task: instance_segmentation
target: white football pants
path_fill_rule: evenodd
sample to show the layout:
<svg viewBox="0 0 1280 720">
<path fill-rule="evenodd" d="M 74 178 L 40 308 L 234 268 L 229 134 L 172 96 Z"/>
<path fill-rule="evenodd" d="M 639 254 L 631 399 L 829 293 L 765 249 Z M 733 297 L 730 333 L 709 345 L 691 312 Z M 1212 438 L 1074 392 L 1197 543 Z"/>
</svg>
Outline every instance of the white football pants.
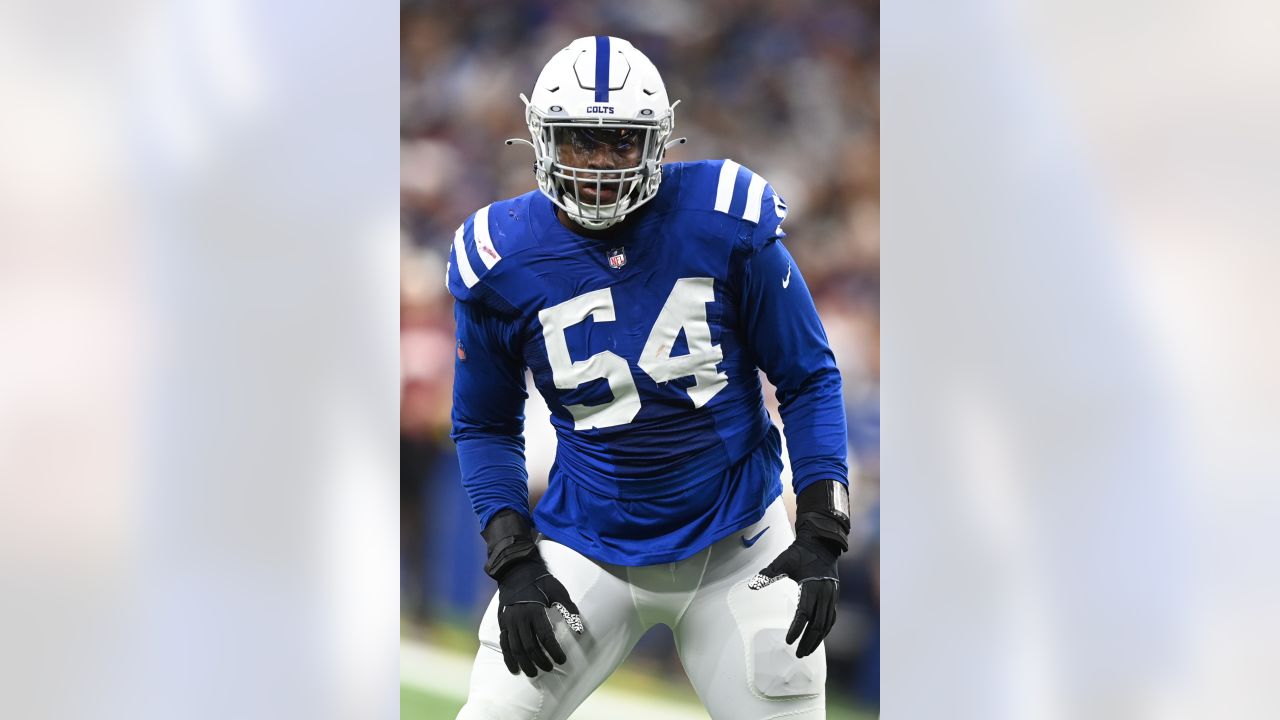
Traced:
<svg viewBox="0 0 1280 720">
<path fill-rule="evenodd" d="M 562 545 L 543 538 L 537 543 L 551 573 L 564 585 L 582 612 L 584 634 L 573 635 L 558 612 L 548 612 L 568 662 L 533 678 L 509 674 L 500 652 L 496 595 L 488 607 L 479 629 L 480 645 L 471 676 L 469 698 L 457 720 L 565 720 L 621 664 L 644 633 L 658 623 L 672 628 L 679 656 L 692 685 L 714 720 L 825 719 L 825 645 L 803 660 L 795 658 L 795 645 L 787 646 L 784 638 L 798 604 L 797 584 L 788 578 L 760 590 L 749 590 L 746 583 L 791 543 L 795 537 L 781 500 L 777 500 L 758 523 L 681 562 L 640 567 L 599 564 Z M 744 541 L 766 531 L 749 548 Z"/>
</svg>

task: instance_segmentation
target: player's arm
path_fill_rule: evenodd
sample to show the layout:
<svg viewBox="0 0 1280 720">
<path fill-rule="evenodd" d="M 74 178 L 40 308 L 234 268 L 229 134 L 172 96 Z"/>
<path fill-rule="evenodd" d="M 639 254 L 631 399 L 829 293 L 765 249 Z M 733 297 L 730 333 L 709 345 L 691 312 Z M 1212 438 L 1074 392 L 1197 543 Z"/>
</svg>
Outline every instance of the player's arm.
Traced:
<svg viewBox="0 0 1280 720">
<path fill-rule="evenodd" d="M 507 667 L 514 674 L 521 671 L 531 677 L 567 660 L 546 616 L 547 607 L 555 607 L 577 633 L 583 631 L 577 608 L 561 583 L 551 576 L 535 545 L 529 508 L 523 434 L 523 407 L 527 395 L 516 324 L 471 302 L 455 302 L 458 348 L 455 369 L 452 436 L 456 444 L 463 483 L 479 519 L 487 549 L 485 570 L 499 585 L 500 645 Z"/>
<path fill-rule="evenodd" d="M 457 342 L 452 407 L 452 438 L 456 443 L 464 487 L 483 528 L 500 511 L 509 510 L 529 520 L 527 473 L 524 456 L 523 415 L 526 392 L 522 361 L 519 356 L 514 323 L 491 312 L 477 303 L 457 301 L 455 305 Z"/>
<path fill-rule="evenodd" d="M 743 262 L 741 312 L 750 321 L 745 333 L 757 363 L 777 389 L 797 501 L 796 541 L 749 583 L 754 590 L 787 576 L 800 584 L 800 603 L 786 638 L 789 644 L 799 639 L 797 657 L 812 653 L 834 625 L 838 592 L 837 558 L 848 548 L 849 517 L 847 483 L 847 428 L 843 405 L 841 379 L 823 327 L 802 274 L 780 239 L 772 238 Z"/>
</svg>

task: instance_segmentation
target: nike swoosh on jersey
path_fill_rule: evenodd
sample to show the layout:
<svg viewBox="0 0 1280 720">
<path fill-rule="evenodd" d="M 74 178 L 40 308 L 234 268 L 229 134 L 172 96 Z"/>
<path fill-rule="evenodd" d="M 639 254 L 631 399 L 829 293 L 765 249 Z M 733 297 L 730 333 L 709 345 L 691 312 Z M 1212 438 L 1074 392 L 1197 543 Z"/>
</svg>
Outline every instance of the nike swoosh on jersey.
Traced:
<svg viewBox="0 0 1280 720">
<path fill-rule="evenodd" d="M 788 268 L 788 272 L 786 277 L 782 281 L 782 286 L 785 290 L 788 286 L 790 281 L 792 267 L 789 263 Z"/>
<path fill-rule="evenodd" d="M 749 548 L 757 542 L 764 533 L 768 530 L 770 526 L 767 526 L 753 537 L 749 539 L 744 535 L 740 537 L 744 547 Z"/>
</svg>

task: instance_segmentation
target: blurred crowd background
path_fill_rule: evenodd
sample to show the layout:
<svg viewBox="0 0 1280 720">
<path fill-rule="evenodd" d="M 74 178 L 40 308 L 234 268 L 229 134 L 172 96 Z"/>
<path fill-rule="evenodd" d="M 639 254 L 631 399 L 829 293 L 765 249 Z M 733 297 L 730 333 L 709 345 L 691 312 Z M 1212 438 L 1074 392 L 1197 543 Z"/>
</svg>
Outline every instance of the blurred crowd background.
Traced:
<svg viewBox="0 0 1280 720">
<path fill-rule="evenodd" d="M 651 0 L 615 4 L 537 0 L 497 4 L 466 0 L 425 0 L 401 5 L 401 621 L 413 629 L 451 623 L 473 632 L 494 588 L 482 571 L 483 543 L 460 482 L 453 446 L 448 436 L 454 343 L 451 299 L 442 282 L 452 232 L 467 215 L 490 202 L 534 189 L 529 149 L 503 145 L 506 138 L 528 136 L 518 93 L 529 93 L 544 62 L 576 37 L 604 33 L 627 38 L 656 63 L 677 106 L 675 134 L 690 140 L 668 153 L 668 161 L 731 157 L 769 179 L 790 205 L 787 244 L 809 282 L 843 374 L 855 512 L 851 551 L 842 558 L 840 620 L 828 640 L 829 692 L 859 704 L 876 705 L 879 693 L 879 6 L 876 0 L 833 3 L 804 0 L 713 1 Z M 556 441 L 536 391 L 527 410 L 527 440 L 532 499 L 544 489 Z M 678 677 L 682 673 L 668 632 L 659 628 L 644 639 L 629 662 L 657 674 Z M 765 396 L 779 425 L 772 389 Z"/>
</svg>

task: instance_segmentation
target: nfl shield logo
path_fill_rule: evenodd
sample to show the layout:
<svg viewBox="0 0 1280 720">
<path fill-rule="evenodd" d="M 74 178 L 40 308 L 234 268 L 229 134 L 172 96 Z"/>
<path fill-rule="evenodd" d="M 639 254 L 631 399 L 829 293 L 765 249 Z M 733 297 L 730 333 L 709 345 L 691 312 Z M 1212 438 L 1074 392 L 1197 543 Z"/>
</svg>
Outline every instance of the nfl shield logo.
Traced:
<svg viewBox="0 0 1280 720">
<path fill-rule="evenodd" d="M 614 269 L 621 269 L 626 263 L 625 249 L 621 247 L 610 249 L 608 256 L 610 267 Z"/>
</svg>

